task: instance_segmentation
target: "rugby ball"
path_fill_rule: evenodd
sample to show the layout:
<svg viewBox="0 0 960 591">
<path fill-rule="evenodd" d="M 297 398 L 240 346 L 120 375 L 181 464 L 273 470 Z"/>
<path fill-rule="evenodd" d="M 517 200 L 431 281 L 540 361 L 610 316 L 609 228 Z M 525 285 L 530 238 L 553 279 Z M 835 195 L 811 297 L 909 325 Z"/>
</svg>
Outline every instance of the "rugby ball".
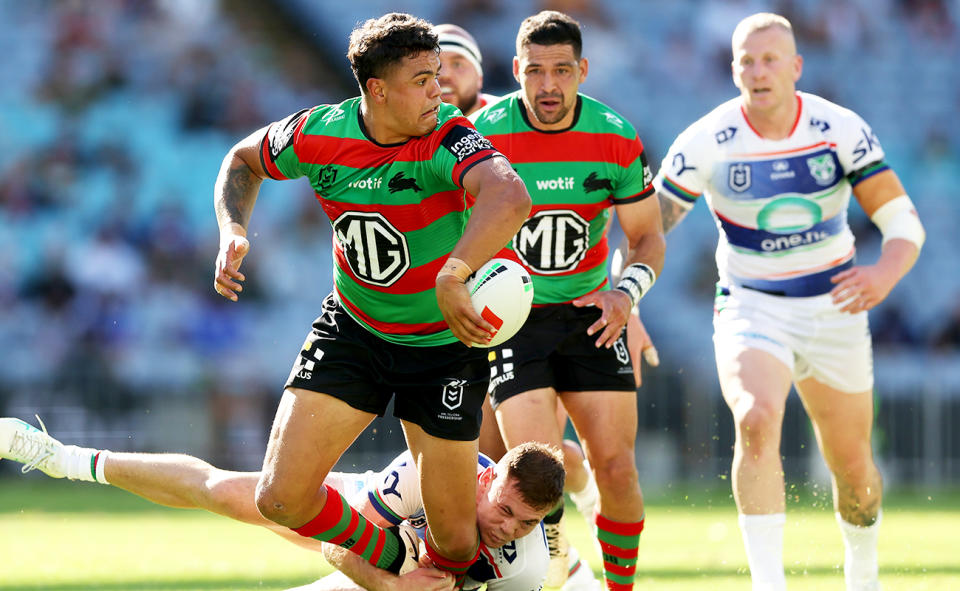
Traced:
<svg viewBox="0 0 960 591">
<path fill-rule="evenodd" d="M 466 284 L 475 310 L 489 323 L 495 327 L 496 332 L 490 342 L 474 344 L 478 347 L 496 347 L 516 334 L 527 319 L 533 300 L 533 284 L 529 273 L 518 263 L 509 259 L 495 258 L 490 260 L 468 278 Z"/>
</svg>

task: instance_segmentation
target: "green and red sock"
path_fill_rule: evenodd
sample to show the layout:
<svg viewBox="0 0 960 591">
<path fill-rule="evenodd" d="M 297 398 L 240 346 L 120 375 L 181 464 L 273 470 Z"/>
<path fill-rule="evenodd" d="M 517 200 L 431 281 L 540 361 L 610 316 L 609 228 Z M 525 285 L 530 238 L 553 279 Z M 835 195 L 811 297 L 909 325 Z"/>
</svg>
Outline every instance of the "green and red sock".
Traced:
<svg viewBox="0 0 960 591">
<path fill-rule="evenodd" d="M 637 522 L 628 523 L 611 521 L 598 513 L 595 518 L 597 529 L 597 536 L 601 547 L 607 591 L 628 591 L 633 589 L 634 579 L 638 554 L 639 538 L 644 526 L 644 518 Z"/>
<path fill-rule="evenodd" d="M 300 528 L 290 528 L 299 535 L 338 545 L 358 555 L 368 562 L 380 568 L 392 570 L 396 567 L 394 563 L 401 554 L 401 542 L 397 536 L 370 522 L 347 502 L 337 491 L 328 485 L 324 485 L 327 492 L 326 502 L 318 515 Z"/>
<path fill-rule="evenodd" d="M 425 531 L 424 540 L 424 544 L 428 555 L 437 569 L 451 573 L 454 577 L 455 582 L 454 589 L 461 589 L 464 583 L 468 569 L 476 562 L 480 554 L 480 548 L 478 543 L 477 551 L 472 558 L 466 561 L 455 561 L 441 555 L 432 546 L 429 541 L 429 535 Z"/>
</svg>

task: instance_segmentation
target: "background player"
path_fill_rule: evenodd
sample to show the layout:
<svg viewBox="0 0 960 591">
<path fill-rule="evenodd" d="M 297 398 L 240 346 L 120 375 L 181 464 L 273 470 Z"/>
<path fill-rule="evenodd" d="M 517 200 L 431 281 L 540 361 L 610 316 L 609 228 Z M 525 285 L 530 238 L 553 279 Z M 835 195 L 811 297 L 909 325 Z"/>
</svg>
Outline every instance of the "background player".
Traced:
<svg viewBox="0 0 960 591">
<path fill-rule="evenodd" d="M 473 309 L 463 280 L 509 240 L 529 211 L 529 197 L 512 168 L 454 107 L 440 102 L 438 44 L 430 23 L 395 12 L 363 23 L 352 33 L 348 57 L 361 90 L 361 97 L 302 111 L 253 133 L 235 146 L 225 158 L 215 188 L 215 205 L 220 231 L 220 251 L 216 261 L 215 290 L 234 302 L 242 289 L 239 267 L 248 250 L 247 228 L 262 179 L 308 178 L 334 229 L 334 288 L 306 341 L 286 385 L 270 435 L 257 494 L 257 505 L 266 517 L 301 534 L 325 541 L 334 540 L 380 567 L 395 569 L 402 554 L 399 540 L 363 518 L 332 489 L 322 487 L 324 478 L 352 442 L 377 415 L 382 415 L 396 391 L 395 411 L 424 480 L 423 500 L 430 527 L 425 535 L 426 549 L 438 567 L 462 575 L 478 554 L 474 504 L 478 417 L 489 377 L 483 353 L 467 347 L 488 338 L 491 327 Z M 335 528 L 345 513 L 357 527 L 344 535 Z M 466 201 L 465 190 L 476 198 L 472 206 Z"/>
<path fill-rule="evenodd" d="M 509 159 L 525 182 L 534 202 L 531 216 L 511 243 L 512 253 L 532 272 L 535 288 L 534 308 L 520 333 L 491 353 L 491 396 L 507 448 L 532 439 L 560 446 L 562 435 L 555 417 L 558 396 L 569 414 L 595 474 L 600 500 L 595 522 L 603 552 L 606 581 L 609 589 L 631 589 L 644 513 L 634 454 L 637 429 L 636 385 L 623 331 L 632 310 L 652 285 L 663 264 L 664 242 L 656 199 L 642 145 L 632 126 L 607 106 L 577 92 L 588 71 L 578 22 L 561 12 L 545 11 L 526 19 L 519 28 L 513 70 L 522 89 L 471 116 L 478 128 Z M 629 242 L 625 268 L 616 289 L 607 289 L 607 230 L 611 205 Z M 561 507 L 545 519 L 553 558 L 546 585 L 561 586 L 566 566 Z"/>
<path fill-rule="evenodd" d="M 482 55 L 474 38 L 465 29 L 453 24 L 440 24 L 433 28 L 438 37 L 441 65 L 439 82 L 441 86 L 442 100 L 459 108 L 464 115 L 468 115 L 501 98 L 482 92 L 483 80 Z"/>
<path fill-rule="evenodd" d="M 866 311 L 881 303 L 914 263 L 926 236 L 911 202 L 895 173 L 884 162 L 884 152 L 872 130 L 858 115 L 821 98 L 794 89 L 803 69 L 790 22 L 778 15 L 761 12 L 741 21 L 732 35 L 732 73 L 741 96 L 720 106 L 680 134 L 664 159 L 657 181 L 666 231 L 677 225 L 700 196 L 704 197 L 721 231 L 716 256 L 720 280 L 714 315 L 714 340 L 720 384 L 737 429 L 731 480 L 755 591 L 785 589 L 782 554 L 785 501 L 780 439 L 786 399 L 793 382 L 812 421 L 820 449 L 832 474 L 835 509 L 846 549 L 844 568 L 848 591 L 879 590 L 876 546 L 881 514 L 882 479 L 872 458 L 873 384 L 871 343 Z M 851 193 L 883 234 L 882 254 L 874 265 L 854 265 L 854 236 L 847 223 L 846 212 Z"/>
</svg>

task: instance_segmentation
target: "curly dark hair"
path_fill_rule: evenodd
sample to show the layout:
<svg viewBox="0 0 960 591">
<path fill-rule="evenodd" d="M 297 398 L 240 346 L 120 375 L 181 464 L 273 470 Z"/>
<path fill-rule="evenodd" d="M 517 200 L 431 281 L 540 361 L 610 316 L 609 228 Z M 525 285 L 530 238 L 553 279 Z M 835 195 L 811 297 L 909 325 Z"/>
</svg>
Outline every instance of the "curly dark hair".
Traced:
<svg viewBox="0 0 960 591">
<path fill-rule="evenodd" d="M 520 55 L 522 48 L 530 44 L 549 45 L 568 44 L 572 45 L 575 59 L 580 60 L 582 49 L 582 38 L 579 22 L 564 13 L 551 10 L 545 10 L 527 18 L 521 23 L 516 42 L 517 55 Z"/>
<path fill-rule="evenodd" d="M 524 502 L 537 510 L 552 508 L 562 500 L 565 477 L 562 452 L 554 446 L 538 442 L 525 442 L 507 451 L 497 464 L 498 474 L 504 474 L 507 484 L 515 486 Z"/>
<path fill-rule="evenodd" d="M 382 77 L 388 69 L 402 60 L 424 51 L 433 51 L 439 53 L 438 38 L 429 22 L 404 13 L 390 13 L 375 19 L 369 19 L 351 32 L 347 56 L 362 92 L 366 92 L 366 83 L 369 79 Z"/>
</svg>

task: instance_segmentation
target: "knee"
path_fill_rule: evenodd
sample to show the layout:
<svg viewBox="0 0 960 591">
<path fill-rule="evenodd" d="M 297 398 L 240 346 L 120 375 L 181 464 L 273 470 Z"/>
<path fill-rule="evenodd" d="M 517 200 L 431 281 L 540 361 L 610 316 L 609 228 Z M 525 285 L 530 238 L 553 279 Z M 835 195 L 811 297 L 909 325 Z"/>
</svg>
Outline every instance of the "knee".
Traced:
<svg viewBox="0 0 960 591">
<path fill-rule="evenodd" d="M 478 548 L 479 535 L 475 527 L 463 527 L 441 532 L 431 531 L 434 549 L 442 556 L 451 560 L 460 562 L 469 560 L 475 556 Z"/>
<path fill-rule="evenodd" d="M 759 445 L 766 443 L 772 445 L 779 446 L 779 438 L 783 416 L 783 407 L 756 399 L 740 402 L 733 409 L 734 420 L 736 424 L 738 439 L 742 439 L 744 444 Z"/>
<path fill-rule="evenodd" d="M 852 486 L 867 485 L 880 476 L 869 448 L 845 449 L 830 462 L 832 471 L 835 477 L 841 482 Z"/>
<path fill-rule="evenodd" d="M 256 490 L 256 504 L 259 511 L 264 518 L 284 526 L 293 528 L 301 526 L 314 516 L 302 516 L 306 504 L 288 491 L 284 491 L 281 487 L 274 483 L 265 483 L 262 479 L 258 484 Z"/>
<path fill-rule="evenodd" d="M 601 459 L 594 468 L 598 488 L 602 491 L 607 491 L 619 494 L 627 494 L 635 488 L 639 489 L 638 473 L 632 453 L 624 453 Z"/>
</svg>

